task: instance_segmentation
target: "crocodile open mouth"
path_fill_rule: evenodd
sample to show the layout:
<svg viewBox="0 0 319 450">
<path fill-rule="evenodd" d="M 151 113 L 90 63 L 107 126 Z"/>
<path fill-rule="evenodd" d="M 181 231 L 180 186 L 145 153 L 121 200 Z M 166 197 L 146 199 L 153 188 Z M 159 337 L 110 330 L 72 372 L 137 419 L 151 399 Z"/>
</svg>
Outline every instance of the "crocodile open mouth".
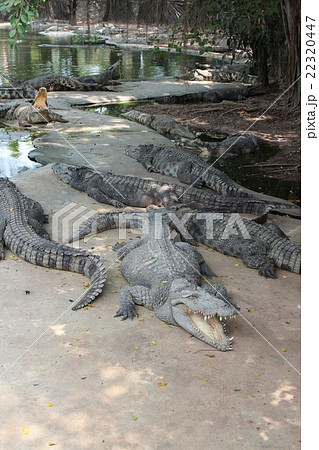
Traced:
<svg viewBox="0 0 319 450">
<path fill-rule="evenodd" d="M 188 309 L 187 313 L 193 324 L 198 331 L 209 341 L 213 341 L 218 344 L 222 347 L 227 347 L 227 349 L 231 349 L 231 346 L 233 338 L 229 338 L 226 333 L 226 326 L 225 324 L 226 318 L 234 318 L 236 315 L 223 316 L 219 316 L 217 313 L 213 315 L 205 315 L 199 311 L 193 311 Z"/>
</svg>

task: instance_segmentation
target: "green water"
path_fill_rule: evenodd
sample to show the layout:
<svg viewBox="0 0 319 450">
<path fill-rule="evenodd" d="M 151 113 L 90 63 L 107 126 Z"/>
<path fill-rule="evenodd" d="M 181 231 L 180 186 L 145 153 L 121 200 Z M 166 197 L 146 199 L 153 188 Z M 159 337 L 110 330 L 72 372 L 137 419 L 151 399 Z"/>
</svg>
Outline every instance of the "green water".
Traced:
<svg viewBox="0 0 319 450">
<path fill-rule="evenodd" d="M 76 39 L 69 35 L 54 35 L 48 36 L 37 34 L 29 34 L 19 43 L 17 52 L 11 49 L 8 40 L 8 31 L 0 29 L 0 72 L 19 80 L 26 80 L 42 76 L 54 74 L 61 74 L 65 76 L 76 76 L 98 74 L 102 72 L 120 59 L 121 63 L 119 71 L 120 79 L 126 80 L 143 79 L 155 79 L 167 76 L 175 76 L 185 71 L 184 66 L 195 67 L 195 62 L 199 60 L 206 62 L 205 58 L 188 57 L 187 61 L 182 61 L 175 55 L 164 52 L 153 54 L 149 50 L 144 50 L 112 47 L 99 45 L 95 46 L 75 45 Z M 28 159 L 27 155 L 33 148 L 31 143 L 25 141 L 23 136 L 16 138 L 12 131 L 4 131 L 0 124 L 0 176 L 13 176 L 22 170 L 38 167 L 38 165 Z M 0 75 L 0 86 L 9 83 L 6 79 Z"/>
<path fill-rule="evenodd" d="M 262 172 L 253 164 L 265 162 L 279 152 L 279 147 L 262 142 L 260 145 L 260 150 L 256 154 L 242 155 L 239 157 L 224 161 L 220 160 L 215 164 L 215 167 L 223 171 L 236 182 L 249 189 L 262 193 L 291 201 L 299 205 L 301 202 L 301 186 L 299 181 L 287 180 L 277 178 L 273 175 L 263 175 Z M 215 161 L 213 160 L 207 162 L 212 163 Z"/>
<path fill-rule="evenodd" d="M 51 74 L 61 74 L 65 76 L 76 76 L 97 74 L 102 72 L 120 59 L 121 65 L 119 71 L 122 80 L 135 79 L 154 79 L 169 76 L 174 76 L 184 72 L 186 67 L 194 68 L 196 61 L 206 62 L 205 57 L 188 56 L 187 61 L 179 59 L 176 54 L 161 52 L 155 54 L 147 50 L 112 47 L 99 45 L 86 46 L 82 45 L 74 45 L 72 36 L 67 35 L 61 36 L 57 35 L 49 36 L 34 34 L 30 34 L 19 43 L 17 52 L 11 49 L 7 39 L 7 31 L 0 31 L 0 71 L 17 79 L 25 80 Z M 7 83 L 1 76 L 0 85 Z"/>
<path fill-rule="evenodd" d="M 15 129 L 2 126 L 0 122 L 0 177 L 11 177 L 22 171 L 35 168 L 41 165 L 32 161 L 28 157 L 29 152 L 34 149 L 29 133 L 15 130 Z"/>
<path fill-rule="evenodd" d="M 299 205 L 301 201 L 301 187 L 299 181 L 283 180 L 268 175 L 264 175 L 255 167 L 246 167 L 263 162 L 276 155 L 279 151 L 279 147 L 275 145 L 271 145 L 261 140 L 257 153 L 244 155 L 224 160 L 220 159 L 215 163 L 216 157 L 204 161 L 213 165 L 224 172 L 237 183 L 249 189 L 262 193 L 285 199 L 290 200 Z M 102 114 L 126 118 L 121 115 L 139 105 L 148 104 L 154 104 L 154 102 L 145 101 L 125 103 L 111 104 L 99 107 L 86 108 L 89 110 Z M 215 133 L 212 129 L 212 133 L 201 133 L 198 137 L 205 142 L 217 142 L 227 138 L 226 134 Z"/>
</svg>

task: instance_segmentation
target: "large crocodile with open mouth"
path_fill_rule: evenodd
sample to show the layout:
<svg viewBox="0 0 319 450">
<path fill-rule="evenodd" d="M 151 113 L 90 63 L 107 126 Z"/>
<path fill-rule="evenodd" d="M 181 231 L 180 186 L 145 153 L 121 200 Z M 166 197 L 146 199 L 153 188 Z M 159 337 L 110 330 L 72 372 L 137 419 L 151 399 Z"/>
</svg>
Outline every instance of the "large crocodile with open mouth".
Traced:
<svg viewBox="0 0 319 450">
<path fill-rule="evenodd" d="M 214 195 L 209 192 L 190 187 L 186 188 L 180 185 L 150 180 L 141 179 L 136 177 L 118 175 L 108 172 L 97 172 L 85 166 L 74 166 L 60 163 L 56 163 L 51 167 L 61 181 L 70 185 L 74 188 L 85 192 L 99 202 L 106 203 L 118 207 L 130 206 L 141 207 L 145 207 L 153 205 L 171 208 L 186 206 L 193 209 L 199 209 L 204 211 L 219 212 L 242 212 L 256 214 L 264 214 L 274 208 L 281 208 L 282 205 L 274 203 L 270 204 L 262 200 L 246 198 L 239 198 L 224 196 Z M 298 208 L 293 204 L 289 205 L 291 209 Z"/>
<path fill-rule="evenodd" d="M 39 266 L 79 273 L 85 275 L 90 278 L 91 286 L 79 300 L 72 309 L 77 309 L 85 306 L 90 303 L 101 293 L 106 280 L 106 269 L 98 256 L 88 252 L 51 241 L 43 225 L 47 220 L 42 208 L 39 203 L 25 196 L 16 188 L 15 184 L 10 181 L 6 178 L 0 178 L 0 260 L 4 258 L 4 246 L 10 250 L 20 258 L 26 261 Z"/>
<path fill-rule="evenodd" d="M 0 106 L 0 118 L 4 118 L 6 120 L 18 120 L 20 126 L 29 127 L 40 123 L 61 122 L 65 123 L 69 122 L 60 115 L 54 112 L 48 107 L 47 100 L 47 91 L 45 87 L 41 87 L 38 92 L 32 104 L 28 102 L 24 101 L 10 102 Z"/>
<path fill-rule="evenodd" d="M 167 323 L 180 326 L 199 339 L 222 351 L 232 350 L 232 339 L 226 335 L 224 322 L 226 318 L 233 317 L 237 314 L 236 307 L 228 300 L 226 288 L 222 285 L 213 286 L 209 284 L 199 286 L 200 276 L 212 276 L 212 272 L 205 262 L 201 254 L 186 242 L 174 242 L 169 237 L 171 229 L 160 213 L 161 227 L 161 234 L 157 229 L 157 214 L 153 212 L 149 216 L 149 231 L 142 238 L 125 244 L 116 246 L 118 250 L 118 256 L 122 258 L 121 271 L 124 276 L 132 286 L 121 290 L 120 307 L 115 316 L 122 316 L 124 320 L 128 318 L 132 319 L 137 316 L 135 304 L 142 305 L 154 311 L 156 317 Z"/>
<path fill-rule="evenodd" d="M 2 76 L 10 82 L 10 85 L 0 87 L 0 97 L 5 98 L 19 98 L 19 90 L 22 95 L 24 90 L 27 95 L 30 91 L 39 89 L 44 86 L 49 91 L 68 91 L 72 90 L 81 91 L 107 91 L 111 90 L 106 86 L 119 84 L 113 79 L 118 78 L 113 73 L 120 63 L 119 61 L 118 61 L 101 74 L 85 76 L 75 77 L 56 75 L 55 74 L 42 76 L 37 78 L 24 81 L 15 79 L 7 75 L 0 74 Z"/>
</svg>

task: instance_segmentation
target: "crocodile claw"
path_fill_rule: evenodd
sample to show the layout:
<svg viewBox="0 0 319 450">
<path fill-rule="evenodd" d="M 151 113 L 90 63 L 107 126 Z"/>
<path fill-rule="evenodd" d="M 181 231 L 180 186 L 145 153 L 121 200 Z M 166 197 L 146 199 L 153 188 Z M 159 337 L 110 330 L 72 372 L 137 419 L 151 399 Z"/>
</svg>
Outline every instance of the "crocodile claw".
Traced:
<svg viewBox="0 0 319 450">
<path fill-rule="evenodd" d="M 124 243 L 120 243 L 119 242 L 115 243 L 112 247 L 112 250 L 115 251 L 117 251 L 125 245 Z"/>
<path fill-rule="evenodd" d="M 118 317 L 122 316 L 122 321 L 126 320 L 128 318 L 132 321 L 134 317 L 138 317 L 138 315 L 135 309 L 135 307 L 134 305 L 130 305 L 126 307 L 120 307 L 119 309 L 114 316 L 114 317 Z"/>
<path fill-rule="evenodd" d="M 192 183 L 192 186 L 196 188 L 201 189 L 203 187 L 204 183 L 202 179 L 201 178 L 197 178 L 199 179 L 195 179 Z"/>
<path fill-rule="evenodd" d="M 268 278 L 276 279 L 277 277 L 275 273 L 275 269 L 273 265 L 274 264 L 266 263 L 268 264 L 264 264 L 258 268 L 258 274 L 263 277 Z"/>
</svg>

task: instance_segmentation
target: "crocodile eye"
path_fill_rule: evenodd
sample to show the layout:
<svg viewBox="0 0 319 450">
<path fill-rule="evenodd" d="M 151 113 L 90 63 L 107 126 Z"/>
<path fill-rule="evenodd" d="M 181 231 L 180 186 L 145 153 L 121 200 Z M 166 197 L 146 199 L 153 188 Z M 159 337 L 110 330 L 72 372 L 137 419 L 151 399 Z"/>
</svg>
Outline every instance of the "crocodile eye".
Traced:
<svg viewBox="0 0 319 450">
<path fill-rule="evenodd" d="M 182 295 L 182 298 L 198 298 L 199 296 L 198 294 L 194 293 L 189 293 L 191 294 L 186 294 Z"/>
</svg>

